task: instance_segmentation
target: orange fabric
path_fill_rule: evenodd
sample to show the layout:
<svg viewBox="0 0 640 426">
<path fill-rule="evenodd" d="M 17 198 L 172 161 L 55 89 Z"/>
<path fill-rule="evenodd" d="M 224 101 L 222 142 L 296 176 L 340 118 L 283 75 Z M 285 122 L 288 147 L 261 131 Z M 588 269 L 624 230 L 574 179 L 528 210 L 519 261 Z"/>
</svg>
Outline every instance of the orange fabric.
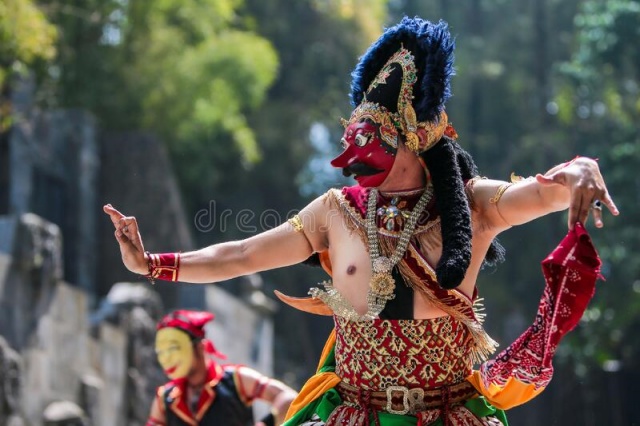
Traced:
<svg viewBox="0 0 640 426">
<path fill-rule="evenodd" d="M 323 394 L 336 386 L 341 380 L 334 372 L 327 372 L 325 373 L 319 373 L 311 377 L 305 384 L 300 391 L 298 395 L 291 404 L 286 414 L 285 421 L 292 417 L 296 413 L 307 405 L 323 395 Z"/>
<path fill-rule="evenodd" d="M 336 386 L 342 380 L 333 372 L 318 372 L 305 383 L 297 396 L 291 404 L 286 414 L 285 421 L 287 420 L 308 404 L 320 397 L 326 392 Z M 325 363 L 335 344 L 336 338 L 335 328 L 328 338 L 323 350 L 317 370 L 319 371 Z"/>
<path fill-rule="evenodd" d="M 319 253 L 319 257 L 320 263 L 322 267 L 328 275 L 332 276 L 332 270 L 331 261 L 329 256 L 329 252 L 330 251 L 326 250 L 324 251 Z"/>
<path fill-rule="evenodd" d="M 321 369 L 326 362 L 326 360 L 334 346 L 336 341 L 336 332 L 335 327 L 330 334 L 326 342 L 324 347 L 317 367 L 317 372 Z"/>
<path fill-rule="evenodd" d="M 474 370 L 467 379 L 476 389 L 483 396 L 495 407 L 504 410 L 508 410 L 514 407 L 525 403 L 534 398 L 543 391 L 546 387 L 540 387 L 536 388 L 534 384 L 526 384 L 512 377 L 509 378 L 503 387 L 496 384 L 492 383 L 486 388 L 480 375 L 480 371 Z"/>
</svg>

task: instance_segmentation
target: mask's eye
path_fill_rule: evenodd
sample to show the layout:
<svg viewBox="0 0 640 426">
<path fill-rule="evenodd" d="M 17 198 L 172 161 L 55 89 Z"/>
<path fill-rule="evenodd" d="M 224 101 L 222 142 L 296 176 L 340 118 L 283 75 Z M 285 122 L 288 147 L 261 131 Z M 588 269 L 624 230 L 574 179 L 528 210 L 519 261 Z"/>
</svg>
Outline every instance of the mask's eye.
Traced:
<svg viewBox="0 0 640 426">
<path fill-rule="evenodd" d="M 340 141 L 341 146 L 343 150 L 347 149 L 348 145 L 348 144 L 345 138 L 342 138 Z"/>
<path fill-rule="evenodd" d="M 355 136 L 355 144 L 360 147 L 361 147 L 367 144 L 370 139 L 370 136 L 368 135 L 363 134 L 359 134 Z"/>
</svg>

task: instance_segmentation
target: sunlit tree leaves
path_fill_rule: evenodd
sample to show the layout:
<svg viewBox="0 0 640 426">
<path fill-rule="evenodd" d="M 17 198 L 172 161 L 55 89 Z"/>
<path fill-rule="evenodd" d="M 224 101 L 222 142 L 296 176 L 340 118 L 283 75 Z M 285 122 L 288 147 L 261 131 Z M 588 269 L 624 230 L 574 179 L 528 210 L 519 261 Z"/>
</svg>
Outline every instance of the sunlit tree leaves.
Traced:
<svg viewBox="0 0 640 426">
<path fill-rule="evenodd" d="M 11 123 L 12 113 L 11 106 L 9 102 L 10 84 L 13 75 L 27 72 L 29 66 L 33 66 L 37 60 L 43 62 L 53 59 L 56 51 L 55 44 L 57 33 L 55 26 L 50 23 L 42 12 L 32 0 L 7 0 L 0 3 L 0 133 L 7 129 Z"/>
</svg>

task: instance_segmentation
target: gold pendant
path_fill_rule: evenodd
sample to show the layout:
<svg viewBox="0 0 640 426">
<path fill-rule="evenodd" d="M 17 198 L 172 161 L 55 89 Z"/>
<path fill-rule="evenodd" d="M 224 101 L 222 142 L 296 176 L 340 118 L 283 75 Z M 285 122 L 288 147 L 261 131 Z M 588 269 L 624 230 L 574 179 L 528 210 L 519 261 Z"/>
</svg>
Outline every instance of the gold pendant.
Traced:
<svg viewBox="0 0 640 426">
<path fill-rule="evenodd" d="M 375 272 L 372 276 L 370 286 L 372 292 L 377 295 L 382 296 L 389 296 L 393 294 L 395 287 L 395 280 L 389 272 Z"/>
<path fill-rule="evenodd" d="M 383 273 L 389 274 L 394 265 L 388 257 L 383 256 L 379 256 L 372 260 L 372 269 L 374 274 Z"/>
</svg>

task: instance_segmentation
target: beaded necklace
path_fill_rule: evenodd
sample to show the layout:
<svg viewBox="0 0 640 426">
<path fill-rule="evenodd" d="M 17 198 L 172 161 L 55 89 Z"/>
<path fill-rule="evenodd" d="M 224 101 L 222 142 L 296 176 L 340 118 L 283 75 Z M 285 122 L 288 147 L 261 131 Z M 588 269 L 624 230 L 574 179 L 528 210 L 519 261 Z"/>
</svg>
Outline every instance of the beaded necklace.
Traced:
<svg viewBox="0 0 640 426">
<path fill-rule="evenodd" d="M 375 219 L 376 207 L 378 196 L 378 190 L 374 188 L 370 190 L 367 207 L 366 226 L 369 250 L 372 268 L 372 276 L 367 297 L 368 317 L 376 317 L 383 311 L 387 301 L 394 299 L 395 281 L 391 273 L 392 269 L 403 257 L 417 225 L 418 220 L 433 195 L 433 187 L 429 184 L 412 211 L 402 231 L 397 245 L 392 255 L 388 257 L 381 255 L 378 240 L 378 231 Z"/>
</svg>

